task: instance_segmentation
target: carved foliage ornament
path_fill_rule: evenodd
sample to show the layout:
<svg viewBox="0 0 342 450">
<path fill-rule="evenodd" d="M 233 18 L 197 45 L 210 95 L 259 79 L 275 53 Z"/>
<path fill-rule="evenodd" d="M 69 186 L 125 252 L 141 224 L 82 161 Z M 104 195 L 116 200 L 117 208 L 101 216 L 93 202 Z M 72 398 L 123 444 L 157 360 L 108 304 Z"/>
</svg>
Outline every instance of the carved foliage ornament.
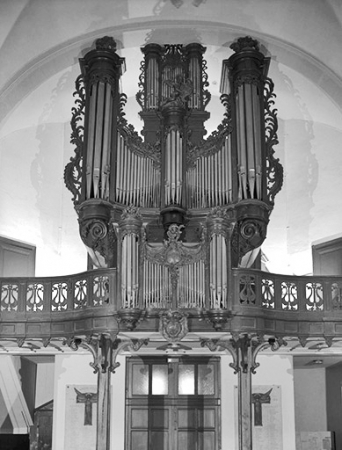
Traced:
<svg viewBox="0 0 342 450">
<path fill-rule="evenodd" d="M 267 195 L 269 203 L 273 205 L 275 195 L 281 190 L 283 182 L 283 168 L 278 158 L 274 158 L 274 151 L 273 147 L 278 144 L 278 139 L 277 132 L 278 128 L 277 111 L 274 107 L 274 101 L 275 95 L 273 91 L 274 87 L 274 83 L 270 78 L 266 78 L 265 82 L 264 91 L 265 117 L 265 136 L 266 158 Z"/>
<path fill-rule="evenodd" d="M 156 168 L 159 168 L 161 165 L 161 146 L 159 140 L 154 144 L 145 143 L 141 137 L 135 129 L 133 125 L 129 124 L 128 123 L 125 117 L 124 107 L 125 107 L 127 100 L 126 94 L 122 93 L 120 95 L 120 103 L 118 119 L 117 125 L 118 129 L 126 144 L 130 151 L 139 156 L 146 157 L 152 160 Z"/>
<path fill-rule="evenodd" d="M 223 105 L 225 109 L 224 117 L 222 121 L 218 126 L 207 138 L 208 139 L 203 139 L 199 145 L 193 146 L 190 142 L 188 143 L 187 160 L 187 164 L 189 168 L 194 167 L 195 161 L 201 157 L 211 156 L 222 150 L 223 145 L 226 138 L 232 133 L 233 127 L 232 123 L 231 104 L 231 98 L 230 94 L 223 94 L 220 98 Z"/>
<path fill-rule="evenodd" d="M 74 94 L 75 99 L 75 105 L 72 109 L 71 130 L 72 128 L 71 138 L 71 142 L 75 147 L 75 155 L 70 158 L 70 162 L 66 165 L 64 173 L 64 179 L 66 187 L 72 192 L 74 205 L 78 205 L 80 201 L 82 176 L 83 147 L 84 145 L 84 119 L 86 99 L 84 79 L 81 74 L 77 79 L 75 84 L 76 90 Z"/>
<path fill-rule="evenodd" d="M 206 256 L 206 245 L 202 236 L 202 243 L 195 245 L 187 245 L 180 241 L 181 234 L 184 227 L 184 225 L 170 224 L 167 234 L 168 238 L 164 243 L 163 246 L 152 246 L 144 241 L 143 246 L 143 254 L 146 259 L 153 263 L 158 263 L 166 266 L 172 269 L 178 267 L 194 263 L 200 260 L 204 260 Z"/>
</svg>

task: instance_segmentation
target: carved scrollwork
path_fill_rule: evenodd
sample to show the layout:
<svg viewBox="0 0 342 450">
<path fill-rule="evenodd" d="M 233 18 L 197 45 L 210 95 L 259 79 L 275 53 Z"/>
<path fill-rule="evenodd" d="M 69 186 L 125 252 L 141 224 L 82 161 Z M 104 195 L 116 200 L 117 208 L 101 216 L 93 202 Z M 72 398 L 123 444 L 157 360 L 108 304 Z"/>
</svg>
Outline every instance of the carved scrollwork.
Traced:
<svg viewBox="0 0 342 450">
<path fill-rule="evenodd" d="M 76 98 L 75 105 L 72 109 L 71 130 L 72 128 L 71 139 L 71 144 L 75 145 L 75 156 L 70 158 L 70 162 L 66 165 L 64 173 L 64 179 L 66 187 L 72 192 L 73 196 L 72 200 L 75 205 L 79 204 L 80 200 L 81 190 L 82 166 L 83 158 L 84 132 L 84 125 L 85 103 L 86 103 L 84 77 L 81 74 L 77 79 L 75 84 L 76 90 L 74 94 Z"/>
<path fill-rule="evenodd" d="M 134 153 L 139 156 L 146 157 L 152 160 L 156 168 L 160 168 L 161 164 L 161 148 L 160 141 L 158 141 L 154 144 L 145 143 L 133 126 L 126 121 L 125 115 L 124 108 L 127 101 L 127 97 L 123 92 L 120 96 L 119 108 L 118 121 L 118 129 L 126 144 L 130 151 Z"/>
<path fill-rule="evenodd" d="M 245 219 L 239 223 L 239 251 L 240 257 L 247 253 L 249 251 L 260 246 L 266 237 L 266 228 L 267 224 L 261 220 L 253 219 Z"/>
<path fill-rule="evenodd" d="M 108 226 L 103 220 L 99 219 L 88 219 L 90 220 L 82 221 L 80 229 L 80 234 L 82 239 L 85 244 L 94 249 L 98 244 L 98 242 L 106 237 L 108 232 Z"/>
<path fill-rule="evenodd" d="M 80 236 L 85 245 L 102 256 L 106 263 L 106 267 L 114 267 L 116 264 L 115 260 L 116 256 L 116 238 L 115 231 L 110 222 L 99 218 L 91 218 L 89 219 L 80 219 Z M 96 261 L 93 262 L 97 265 Z"/>
<path fill-rule="evenodd" d="M 232 132 L 233 128 L 232 124 L 231 107 L 231 99 L 230 95 L 224 94 L 221 97 L 221 101 L 225 109 L 224 117 L 222 121 L 218 126 L 207 138 L 202 140 L 199 145 L 194 146 L 189 143 L 188 145 L 187 158 L 187 162 L 188 168 L 194 167 L 195 161 L 201 157 L 211 156 L 222 150 L 222 147 L 227 136 Z"/>
<path fill-rule="evenodd" d="M 209 86 L 207 70 L 207 62 L 204 58 L 202 61 L 202 84 L 203 88 L 205 88 Z M 203 89 L 203 109 L 205 109 L 211 99 L 211 94 L 207 89 Z"/>
<path fill-rule="evenodd" d="M 145 69 L 146 65 L 145 64 L 145 60 L 143 60 L 140 65 L 140 71 L 138 84 L 139 90 L 137 94 L 136 95 L 136 99 L 141 108 L 144 110 L 146 109 L 145 106 Z"/>
<path fill-rule="evenodd" d="M 273 91 L 274 87 L 274 83 L 270 78 L 266 78 L 264 92 L 265 116 L 265 137 L 266 159 L 267 194 L 269 202 L 273 205 L 275 195 L 281 190 L 283 182 L 283 168 L 278 158 L 274 158 L 274 151 L 273 147 L 278 143 L 277 129 L 278 130 L 277 110 L 273 107 L 275 95 Z"/>
</svg>

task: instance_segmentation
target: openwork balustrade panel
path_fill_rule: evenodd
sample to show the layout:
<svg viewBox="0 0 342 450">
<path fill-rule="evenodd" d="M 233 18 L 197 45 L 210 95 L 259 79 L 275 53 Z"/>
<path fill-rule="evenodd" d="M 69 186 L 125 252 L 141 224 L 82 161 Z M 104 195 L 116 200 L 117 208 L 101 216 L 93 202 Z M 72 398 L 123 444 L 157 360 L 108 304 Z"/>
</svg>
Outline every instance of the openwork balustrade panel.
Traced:
<svg viewBox="0 0 342 450">
<path fill-rule="evenodd" d="M 249 271 L 240 269 L 238 279 L 239 304 L 244 306 L 251 305 L 275 311 L 306 312 L 318 312 L 336 310 L 342 310 L 342 285 L 340 280 L 335 277 L 304 277 L 268 274 L 257 271 Z"/>
<path fill-rule="evenodd" d="M 44 278 L 26 279 L 6 279 L 0 280 L 1 284 L 1 312 L 8 313 L 31 313 L 35 314 L 44 313 L 51 313 L 56 314 L 60 312 L 73 311 L 104 306 L 110 304 L 110 294 L 113 298 L 113 290 L 115 286 L 115 271 L 112 269 L 105 274 L 97 273 L 89 273 L 67 277 Z"/>
</svg>

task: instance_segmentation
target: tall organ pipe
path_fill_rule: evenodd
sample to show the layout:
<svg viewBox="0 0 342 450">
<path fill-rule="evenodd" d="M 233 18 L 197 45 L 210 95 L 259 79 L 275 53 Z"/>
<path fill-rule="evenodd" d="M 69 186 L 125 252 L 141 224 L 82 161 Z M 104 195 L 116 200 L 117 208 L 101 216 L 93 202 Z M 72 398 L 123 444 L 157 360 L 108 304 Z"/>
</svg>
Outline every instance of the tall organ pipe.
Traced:
<svg viewBox="0 0 342 450">
<path fill-rule="evenodd" d="M 227 60 L 223 61 L 223 65 L 221 85 L 221 92 L 226 95 L 230 89 L 233 121 L 234 125 L 232 135 L 232 149 L 234 149 L 233 160 L 236 165 L 238 176 L 234 181 L 233 196 L 233 201 L 250 200 L 267 201 L 266 183 L 267 185 L 266 168 L 264 94 L 264 88 L 270 60 L 259 51 L 258 42 L 249 37 L 237 39 L 239 40 L 230 47 L 236 52 Z"/>
<path fill-rule="evenodd" d="M 80 64 L 85 83 L 86 93 L 85 120 L 85 130 L 84 139 L 85 151 L 83 165 L 82 190 L 81 195 L 82 201 L 93 199 L 109 200 L 111 186 L 115 186 L 115 180 L 111 179 L 110 168 L 115 164 L 116 156 L 116 140 L 111 137 L 116 135 L 116 121 L 119 105 L 119 80 L 125 60 L 116 54 L 116 43 L 112 38 L 106 37 L 96 41 L 96 49 L 89 52 L 80 60 Z"/>
</svg>

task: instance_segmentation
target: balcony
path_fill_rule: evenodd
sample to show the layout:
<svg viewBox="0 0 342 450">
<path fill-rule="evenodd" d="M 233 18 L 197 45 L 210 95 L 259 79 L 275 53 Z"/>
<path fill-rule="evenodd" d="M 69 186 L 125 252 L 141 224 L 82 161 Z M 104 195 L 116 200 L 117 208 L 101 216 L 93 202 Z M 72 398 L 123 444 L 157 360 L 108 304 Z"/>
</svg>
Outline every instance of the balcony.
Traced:
<svg viewBox="0 0 342 450">
<path fill-rule="evenodd" d="M 138 305 L 130 309 L 126 300 L 122 302 L 120 286 L 117 281 L 117 269 L 100 269 L 73 275 L 60 277 L 12 278 L 0 278 L 1 291 L 0 340 L 16 340 L 19 344 L 26 339 L 40 339 L 47 342 L 51 339 L 70 339 L 108 332 L 116 333 L 119 329 L 124 332 L 158 332 L 160 312 L 171 308 L 171 303 L 168 298 L 163 298 L 153 303 L 141 289 Z M 250 269 L 233 269 L 226 303 L 219 308 L 213 309 L 209 299 L 201 299 L 196 304 L 196 298 L 182 298 L 178 308 L 187 314 L 189 332 L 202 333 L 217 331 L 232 333 L 254 333 L 303 339 L 312 338 L 324 338 L 327 342 L 342 336 L 342 277 L 329 277 L 325 276 L 303 277 L 274 274 Z"/>
</svg>

